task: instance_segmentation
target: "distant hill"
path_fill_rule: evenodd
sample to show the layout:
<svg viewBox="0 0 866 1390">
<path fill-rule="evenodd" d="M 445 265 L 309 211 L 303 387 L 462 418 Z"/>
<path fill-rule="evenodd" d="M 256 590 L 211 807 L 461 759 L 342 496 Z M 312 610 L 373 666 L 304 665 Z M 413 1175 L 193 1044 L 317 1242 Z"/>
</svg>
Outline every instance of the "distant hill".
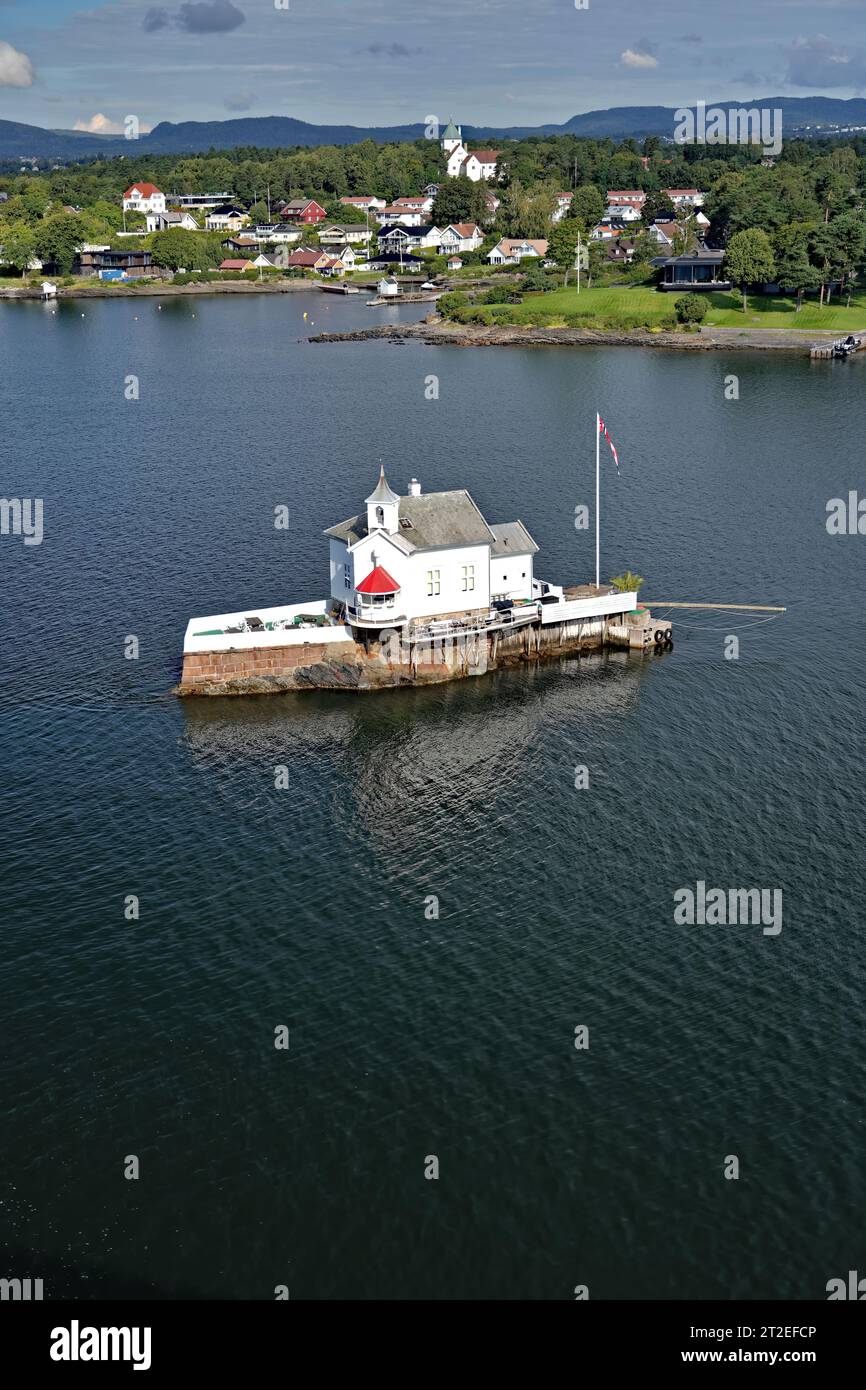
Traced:
<svg viewBox="0 0 866 1390">
<path fill-rule="evenodd" d="M 752 107 L 782 109 L 783 131 L 801 133 L 808 127 L 821 127 L 828 130 L 844 126 L 866 126 L 866 99 L 858 98 L 847 100 L 817 96 L 797 98 L 770 96 L 741 101 L 721 101 L 708 104 L 708 109 L 715 107 L 727 110 Z M 675 126 L 675 108 L 650 107 L 622 107 L 576 115 L 559 127 L 546 127 L 543 133 L 569 133 L 592 138 L 606 138 L 643 137 L 650 134 L 671 135 Z"/>
<path fill-rule="evenodd" d="M 371 139 L 379 143 L 412 141 L 423 137 L 425 128 L 421 123 L 387 127 L 311 124 L 285 115 L 212 121 L 160 122 L 153 131 L 134 144 L 121 137 L 42 128 L 0 119 L 0 163 L 27 158 L 66 160 L 121 154 L 205 153 L 209 148 L 228 149 L 251 145 L 261 148 L 352 144 Z M 464 137 L 471 140 L 502 140 L 565 134 L 596 138 L 641 138 L 651 134 L 671 136 L 675 127 L 675 109 L 658 106 L 613 108 L 577 114 L 560 125 L 502 127 L 463 125 Z M 762 97 L 747 102 L 727 101 L 709 104 L 728 109 L 744 106 L 779 108 L 783 111 L 783 127 L 787 134 L 829 131 L 845 126 L 866 126 L 866 98 L 842 99 L 815 96 L 811 97 Z"/>
<path fill-rule="evenodd" d="M 361 128 L 350 125 L 314 125 L 291 117 L 269 116 L 206 122 L 187 121 L 179 123 L 160 122 L 141 143 L 158 153 L 248 146 L 275 148 L 289 146 L 349 145 L 371 138 L 381 143 L 411 141 L 421 138 L 424 133 L 424 124 L 417 124 L 380 128 Z"/>
<path fill-rule="evenodd" d="M 87 157 L 111 149 L 119 143 L 117 137 L 92 135 L 82 132 L 44 129 L 39 127 L 0 119 L 0 160 L 6 161 L 24 158 L 55 159 L 73 159 Z"/>
</svg>

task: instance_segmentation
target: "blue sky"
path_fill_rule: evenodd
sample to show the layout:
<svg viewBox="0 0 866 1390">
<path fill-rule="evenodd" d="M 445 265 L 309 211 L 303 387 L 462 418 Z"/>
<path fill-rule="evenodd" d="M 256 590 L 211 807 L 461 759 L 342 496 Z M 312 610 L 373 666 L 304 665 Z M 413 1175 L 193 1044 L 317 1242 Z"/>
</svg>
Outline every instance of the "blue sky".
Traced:
<svg viewBox="0 0 866 1390">
<path fill-rule="evenodd" d="M 467 123 L 534 124 L 563 121 L 578 111 L 636 104 L 692 105 L 698 100 L 821 93 L 842 97 L 866 94 L 866 0 L 727 0 L 720 6 L 689 0 L 590 0 L 586 10 L 576 9 L 575 0 L 405 0 L 287 0 L 228 0 L 192 0 L 188 3 L 121 0 L 84 6 L 80 0 L 0 0 L 0 118 L 53 127 L 111 129 L 134 113 L 146 129 L 161 120 L 224 119 L 234 115 L 291 115 L 308 120 L 382 125 L 454 116 Z"/>
</svg>

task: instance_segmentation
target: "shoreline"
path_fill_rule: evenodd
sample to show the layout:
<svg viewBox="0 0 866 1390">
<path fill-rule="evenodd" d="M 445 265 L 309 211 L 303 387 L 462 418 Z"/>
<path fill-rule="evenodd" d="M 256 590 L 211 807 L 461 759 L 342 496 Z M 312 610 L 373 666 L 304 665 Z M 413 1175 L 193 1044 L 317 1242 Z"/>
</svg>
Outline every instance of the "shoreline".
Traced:
<svg viewBox="0 0 866 1390">
<path fill-rule="evenodd" d="M 811 348 L 827 346 L 838 339 L 842 330 L 744 327 L 702 327 L 695 334 L 668 330 L 656 332 L 646 328 L 605 329 L 519 325 L 462 325 L 430 315 L 426 320 L 311 335 L 306 340 L 315 344 L 380 340 L 398 343 L 418 340 L 429 346 L 480 347 L 500 346 L 549 347 L 629 346 L 679 351 L 768 351 L 811 354 Z M 108 299 L 162 298 L 260 294 L 278 295 L 327 290 L 324 285 L 302 279 L 235 281 L 177 285 L 170 281 L 141 284 L 135 282 L 59 287 L 56 296 L 43 301 L 40 287 L 0 287 L 0 300 L 44 302 L 93 298 Z M 866 337 L 866 328 L 850 331 Z"/>
<path fill-rule="evenodd" d="M 286 279 L 276 283 L 268 280 L 251 282 L 233 281 L 178 285 L 170 281 L 136 285 L 135 280 L 124 284 L 111 283 L 103 285 L 58 287 L 57 293 L 48 300 L 43 301 L 40 287 L 0 287 L 0 299 L 23 300 L 34 300 L 47 303 L 63 299 L 90 298 L 136 298 L 157 296 L 168 297 L 187 295 L 198 296 L 208 294 L 280 294 L 314 290 L 320 288 L 307 280 Z"/>
<path fill-rule="evenodd" d="M 538 327 L 511 325 L 487 326 L 469 326 L 435 320 L 403 325 L 379 325 L 359 330 L 311 335 L 307 341 L 316 344 L 380 339 L 394 341 L 420 341 L 427 345 L 449 345 L 457 347 L 502 346 L 630 346 L 690 351 L 763 350 L 808 353 L 812 347 L 835 340 L 839 335 L 831 330 L 804 331 L 791 329 L 729 328 L 702 328 L 698 333 L 654 332 L 646 329 L 616 330 Z"/>
</svg>

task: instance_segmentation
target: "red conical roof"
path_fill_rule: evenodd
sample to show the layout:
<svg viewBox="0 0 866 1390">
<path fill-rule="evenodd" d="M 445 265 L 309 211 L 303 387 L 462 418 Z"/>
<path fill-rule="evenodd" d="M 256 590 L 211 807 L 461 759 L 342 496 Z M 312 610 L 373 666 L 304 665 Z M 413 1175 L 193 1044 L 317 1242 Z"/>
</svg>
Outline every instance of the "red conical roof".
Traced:
<svg viewBox="0 0 866 1390">
<path fill-rule="evenodd" d="M 388 594 L 400 592 L 400 587 L 382 566 L 377 565 L 371 572 L 356 588 L 356 592 L 366 594 Z"/>
</svg>

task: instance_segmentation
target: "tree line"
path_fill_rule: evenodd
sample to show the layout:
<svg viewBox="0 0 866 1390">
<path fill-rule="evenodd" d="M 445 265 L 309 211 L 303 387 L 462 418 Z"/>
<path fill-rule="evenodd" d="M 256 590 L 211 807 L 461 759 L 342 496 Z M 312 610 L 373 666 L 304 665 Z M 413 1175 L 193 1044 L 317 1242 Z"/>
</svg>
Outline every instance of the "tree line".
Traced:
<svg viewBox="0 0 866 1390">
<path fill-rule="evenodd" d="M 643 220 L 668 213 L 663 189 L 696 186 L 707 193 L 708 243 L 729 249 L 733 278 L 772 267 L 772 275 L 758 274 L 750 282 L 784 275 L 786 285 L 801 294 L 840 283 L 850 290 L 866 255 L 863 247 L 866 138 L 788 142 L 777 160 L 767 162 L 759 146 L 672 146 L 653 136 L 640 143 L 564 135 L 503 142 L 501 160 L 504 177 L 494 187 L 501 204 L 492 222 L 487 203 L 488 186 L 446 177 L 443 155 L 437 141 L 380 145 L 370 139 L 357 145 L 273 150 L 242 148 L 191 156 L 145 155 L 140 162 L 127 156 L 92 160 L 45 171 L 0 177 L 0 243 L 5 263 L 23 270 L 34 256 L 58 262 L 65 271 L 81 241 L 116 241 L 122 227 L 121 194 L 132 181 L 150 180 L 168 194 L 225 191 L 260 221 L 277 217 L 280 204 L 296 196 L 316 197 L 334 218 L 357 218 L 338 202 L 341 196 L 369 194 L 389 199 L 414 194 L 432 182 L 440 185 L 431 216 L 438 226 L 462 220 L 480 222 L 491 236 L 546 237 L 558 265 L 571 265 L 578 232 L 585 238 L 602 213 L 608 188 L 638 188 L 649 194 Z M 222 236 L 199 233 L 194 257 L 209 266 L 217 262 Z M 573 193 L 569 215 L 557 224 L 550 221 L 558 193 Z M 640 260 L 652 252 L 650 239 L 641 237 Z M 129 228 L 143 223 L 134 215 L 127 218 Z"/>
</svg>

